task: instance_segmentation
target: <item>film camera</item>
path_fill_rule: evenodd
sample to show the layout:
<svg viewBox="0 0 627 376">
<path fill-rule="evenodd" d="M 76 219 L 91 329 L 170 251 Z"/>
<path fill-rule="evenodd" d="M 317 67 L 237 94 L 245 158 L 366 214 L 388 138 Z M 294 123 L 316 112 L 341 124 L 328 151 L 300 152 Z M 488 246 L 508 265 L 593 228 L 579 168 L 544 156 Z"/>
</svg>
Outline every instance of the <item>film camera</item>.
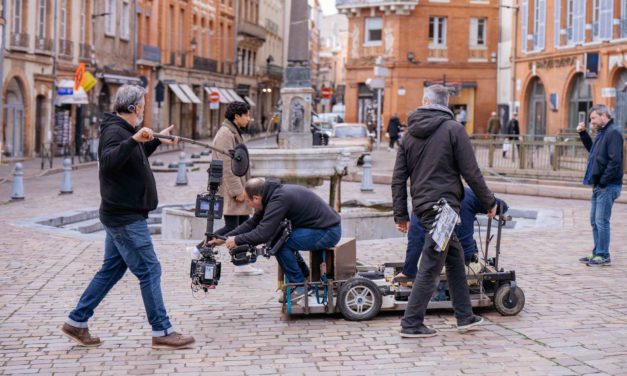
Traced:
<svg viewBox="0 0 627 376">
<path fill-rule="evenodd" d="M 277 228 L 270 240 L 265 244 L 257 246 L 247 245 L 241 245 L 234 248 L 229 251 L 231 258 L 231 262 L 235 265 L 244 265 L 256 262 L 258 256 L 263 256 L 267 258 L 275 255 L 282 247 L 288 239 L 292 231 L 291 222 L 285 218 Z"/>
</svg>

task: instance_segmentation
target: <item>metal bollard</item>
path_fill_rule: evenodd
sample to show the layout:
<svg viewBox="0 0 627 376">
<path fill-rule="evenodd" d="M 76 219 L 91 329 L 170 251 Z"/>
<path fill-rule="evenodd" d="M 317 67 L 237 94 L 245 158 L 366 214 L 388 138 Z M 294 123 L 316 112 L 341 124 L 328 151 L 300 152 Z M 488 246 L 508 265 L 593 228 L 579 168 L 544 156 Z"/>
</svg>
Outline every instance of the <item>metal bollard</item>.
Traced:
<svg viewBox="0 0 627 376">
<path fill-rule="evenodd" d="M 63 168 L 64 172 L 63 173 L 63 177 L 61 186 L 60 191 L 61 194 L 69 194 L 73 193 L 71 175 L 72 168 L 71 161 L 69 158 L 65 158 L 63 162 L 64 167 Z"/>
<path fill-rule="evenodd" d="M 363 192 L 370 192 L 374 191 L 374 187 L 372 177 L 372 157 L 368 154 L 363 157 L 363 170 L 360 189 Z"/>
<path fill-rule="evenodd" d="M 21 163 L 16 163 L 14 173 L 14 180 L 12 190 L 11 200 L 22 200 L 26 197 L 24 196 L 23 173 L 23 167 Z"/>
<path fill-rule="evenodd" d="M 186 185 L 188 184 L 185 156 L 186 156 L 185 152 L 181 152 L 179 158 L 178 170 L 177 174 L 176 183 L 177 186 Z"/>
</svg>

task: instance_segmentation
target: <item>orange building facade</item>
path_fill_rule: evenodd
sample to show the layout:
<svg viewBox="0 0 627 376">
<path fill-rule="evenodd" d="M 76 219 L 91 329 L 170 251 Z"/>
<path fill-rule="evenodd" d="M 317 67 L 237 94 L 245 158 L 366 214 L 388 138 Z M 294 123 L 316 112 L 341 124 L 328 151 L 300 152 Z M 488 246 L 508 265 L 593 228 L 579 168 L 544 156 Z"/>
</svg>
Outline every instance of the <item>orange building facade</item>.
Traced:
<svg viewBox="0 0 627 376">
<path fill-rule="evenodd" d="M 518 4 L 517 17 L 512 21 L 516 23 L 515 62 L 516 102 L 520 109 L 521 133 L 538 136 L 559 134 L 563 132 L 572 133 L 580 121 L 587 121 L 587 113 L 593 104 L 602 103 L 613 109 L 616 123 L 624 129 L 627 121 L 627 0 L 605 1 L 563 0 L 550 1 L 542 0 L 521 0 Z"/>
<path fill-rule="evenodd" d="M 424 87 L 437 83 L 446 85 L 451 90 L 450 107 L 457 113 L 463 108 L 466 112 L 466 126 L 468 133 L 485 133 L 490 112 L 496 111 L 496 55 L 498 39 L 498 2 L 494 0 L 487 1 L 445 0 L 419 2 L 409 1 L 364 2 L 357 0 L 338 0 L 336 6 L 340 12 L 347 15 L 349 19 L 348 35 L 349 35 L 345 93 L 346 121 L 353 122 L 372 123 L 378 95 L 366 84 L 369 79 L 375 78 L 373 70 L 376 58 L 381 56 L 383 66 L 388 69 L 389 75 L 384 78 L 385 86 L 383 90 L 382 107 L 383 125 L 396 112 L 402 121 L 406 121 L 407 115 L 421 105 Z"/>
</svg>

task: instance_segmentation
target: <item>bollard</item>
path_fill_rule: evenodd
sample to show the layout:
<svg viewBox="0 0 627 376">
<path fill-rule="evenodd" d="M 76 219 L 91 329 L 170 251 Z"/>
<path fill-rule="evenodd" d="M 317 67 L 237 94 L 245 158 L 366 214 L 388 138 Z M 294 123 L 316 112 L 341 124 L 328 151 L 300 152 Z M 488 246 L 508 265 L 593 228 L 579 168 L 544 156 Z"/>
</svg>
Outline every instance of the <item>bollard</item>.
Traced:
<svg viewBox="0 0 627 376">
<path fill-rule="evenodd" d="M 24 196 L 23 173 L 23 167 L 21 163 L 16 163 L 14 173 L 14 179 L 12 191 L 11 200 L 22 200 L 26 197 Z"/>
<path fill-rule="evenodd" d="M 185 156 L 186 156 L 185 152 L 181 152 L 180 154 L 178 167 L 178 171 L 176 180 L 176 184 L 177 186 L 186 185 L 188 184 Z"/>
<path fill-rule="evenodd" d="M 363 192 L 370 192 L 374 191 L 372 176 L 372 157 L 368 154 L 363 157 L 363 170 L 360 189 Z"/>
<path fill-rule="evenodd" d="M 64 172 L 63 173 L 63 177 L 60 192 L 62 194 L 69 194 L 73 193 L 71 175 L 72 168 L 71 161 L 69 158 L 65 158 L 63 162 L 64 167 L 63 168 Z"/>
</svg>

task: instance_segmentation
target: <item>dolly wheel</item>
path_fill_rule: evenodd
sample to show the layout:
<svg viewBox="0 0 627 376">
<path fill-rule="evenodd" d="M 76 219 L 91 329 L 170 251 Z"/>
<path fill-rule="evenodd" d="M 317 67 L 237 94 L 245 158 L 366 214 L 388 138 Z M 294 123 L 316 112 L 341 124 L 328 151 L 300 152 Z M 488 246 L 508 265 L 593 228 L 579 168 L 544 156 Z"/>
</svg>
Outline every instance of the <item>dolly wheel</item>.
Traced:
<svg viewBox="0 0 627 376">
<path fill-rule="evenodd" d="M 368 279 L 360 277 L 353 277 L 344 283 L 341 287 L 339 293 L 339 303 L 340 311 L 347 320 L 356 321 L 369 320 L 378 314 L 380 310 L 382 302 L 382 296 L 375 283 Z"/>
<path fill-rule="evenodd" d="M 511 316 L 516 315 L 523 309 L 525 302 L 525 297 L 521 287 L 516 287 L 512 294 L 509 294 L 513 287 L 508 284 L 503 284 L 496 290 L 493 301 L 495 308 L 502 316 Z"/>
</svg>

